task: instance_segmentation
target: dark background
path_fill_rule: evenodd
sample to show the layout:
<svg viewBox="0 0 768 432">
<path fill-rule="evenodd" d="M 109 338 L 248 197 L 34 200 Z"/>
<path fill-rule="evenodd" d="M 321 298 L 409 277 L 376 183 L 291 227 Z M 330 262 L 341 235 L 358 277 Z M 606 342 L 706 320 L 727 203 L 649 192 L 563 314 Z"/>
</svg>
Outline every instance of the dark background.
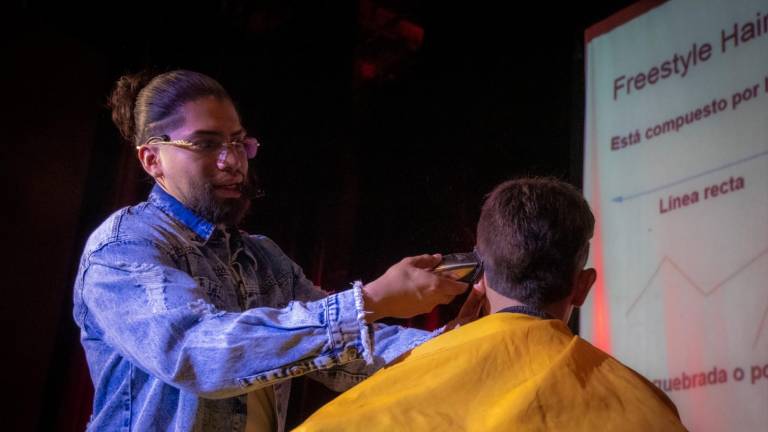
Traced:
<svg viewBox="0 0 768 432">
<path fill-rule="evenodd" d="M 3 430 L 83 430 L 90 408 L 92 388 L 71 313 L 71 291 L 79 255 L 88 234 L 109 214 L 120 207 L 143 200 L 150 185 L 136 161 L 134 151 L 120 141 L 104 102 L 118 76 L 149 67 L 162 71 L 180 67 L 201 71 L 221 81 L 239 104 L 244 124 L 264 143 L 255 166 L 267 196 L 257 202 L 244 228 L 270 236 L 319 284 L 330 290 L 344 289 L 355 279 L 370 281 L 403 256 L 428 252 L 468 251 L 474 245 L 474 228 L 484 194 L 503 179 L 526 174 L 553 175 L 580 185 L 583 126 L 583 31 L 633 2 L 627 1 L 586 2 L 568 7 L 555 3 L 470 1 L 454 2 L 420 0 L 254 1 L 234 0 L 101 2 L 97 4 L 27 0 L 2 6 L 2 90 L 11 97 L 2 114 L 5 141 L 2 149 L 4 198 L 3 227 L 6 300 L 1 315 L 10 328 L 11 341 L 4 350 L 3 387 L 11 421 L 5 420 Z M 292 421 L 299 421 L 328 396 L 310 383 L 295 383 Z M 438 326 L 458 308 L 459 301 L 409 323 L 426 329 Z"/>
</svg>

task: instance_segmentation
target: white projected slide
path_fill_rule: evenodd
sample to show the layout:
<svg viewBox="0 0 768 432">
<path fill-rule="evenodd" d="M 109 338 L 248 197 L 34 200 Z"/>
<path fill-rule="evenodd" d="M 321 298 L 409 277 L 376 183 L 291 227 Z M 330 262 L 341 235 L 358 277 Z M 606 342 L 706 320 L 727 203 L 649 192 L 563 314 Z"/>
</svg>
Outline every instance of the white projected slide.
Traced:
<svg viewBox="0 0 768 432">
<path fill-rule="evenodd" d="M 584 190 L 598 218 L 591 262 L 601 275 L 581 316 L 581 335 L 643 374 L 673 398 L 685 425 L 692 431 L 768 431 L 768 0 L 678 0 L 666 2 L 642 2 L 587 30 L 587 101 L 585 131 Z"/>
</svg>

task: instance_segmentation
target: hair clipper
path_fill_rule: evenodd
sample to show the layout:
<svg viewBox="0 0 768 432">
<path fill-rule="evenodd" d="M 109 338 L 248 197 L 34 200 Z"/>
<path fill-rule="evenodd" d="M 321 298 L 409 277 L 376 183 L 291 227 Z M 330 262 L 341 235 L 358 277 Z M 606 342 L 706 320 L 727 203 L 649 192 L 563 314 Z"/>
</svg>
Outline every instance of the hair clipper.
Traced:
<svg viewBox="0 0 768 432">
<path fill-rule="evenodd" d="M 432 271 L 442 276 L 461 282 L 465 282 L 470 284 L 474 284 L 481 278 L 483 271 L 482 261 L 475 251 L 467 253 L 455 253 L 443 255 L 442 260 Z"/>
</svg>

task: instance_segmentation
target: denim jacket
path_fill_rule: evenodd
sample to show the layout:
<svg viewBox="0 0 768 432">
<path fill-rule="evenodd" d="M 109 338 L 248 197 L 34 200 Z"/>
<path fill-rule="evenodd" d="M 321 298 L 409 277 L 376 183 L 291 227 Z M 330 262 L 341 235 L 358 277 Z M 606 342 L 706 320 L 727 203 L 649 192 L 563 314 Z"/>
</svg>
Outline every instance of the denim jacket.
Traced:
<svg viewBox="0 0 768 432">
<path fill-rule="evenodd" d="M 79 327 L 95 391 L 89 431 L 243 431 L 246 423 L 246 392 L 273 385 L 278 430 L 283 431 L 290 388 L 289 379 L 307 373 L 337 391 L 344 390 L 435 334 L 403 327 L 365 324 L 360 286 L 331 295 L 314 286 L 297 266 L 270 239 L 230 229 L 229 236 L 184 206 L 157 185 L 146 202 L 117 211 L 94 231 L 84 248 L 74 289 L 74 318 Z"/>
</svg>

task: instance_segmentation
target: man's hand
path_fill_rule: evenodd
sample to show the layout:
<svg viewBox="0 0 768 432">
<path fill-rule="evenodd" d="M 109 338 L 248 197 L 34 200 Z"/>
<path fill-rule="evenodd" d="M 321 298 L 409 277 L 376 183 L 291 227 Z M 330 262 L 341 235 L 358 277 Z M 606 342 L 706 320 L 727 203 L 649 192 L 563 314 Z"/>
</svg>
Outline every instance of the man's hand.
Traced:
<svg viewBox="0 0 768 432">
<path fill-rule="evenodd" d="M 441 255 L 423 255 L 405 258 L 398 263 L 390 267 L 382 276 L 363 287 L 364 304 L 367 313 L 366 318 L 369 323 L 384 317 L 407 318 L 431 311 L 436 305 L 449 303 L 456 295 L 460 294 L 466 290 L 467 284 L 458 282 L 438 276 L 429 270 L 440 264 Z"/>
</svg>

